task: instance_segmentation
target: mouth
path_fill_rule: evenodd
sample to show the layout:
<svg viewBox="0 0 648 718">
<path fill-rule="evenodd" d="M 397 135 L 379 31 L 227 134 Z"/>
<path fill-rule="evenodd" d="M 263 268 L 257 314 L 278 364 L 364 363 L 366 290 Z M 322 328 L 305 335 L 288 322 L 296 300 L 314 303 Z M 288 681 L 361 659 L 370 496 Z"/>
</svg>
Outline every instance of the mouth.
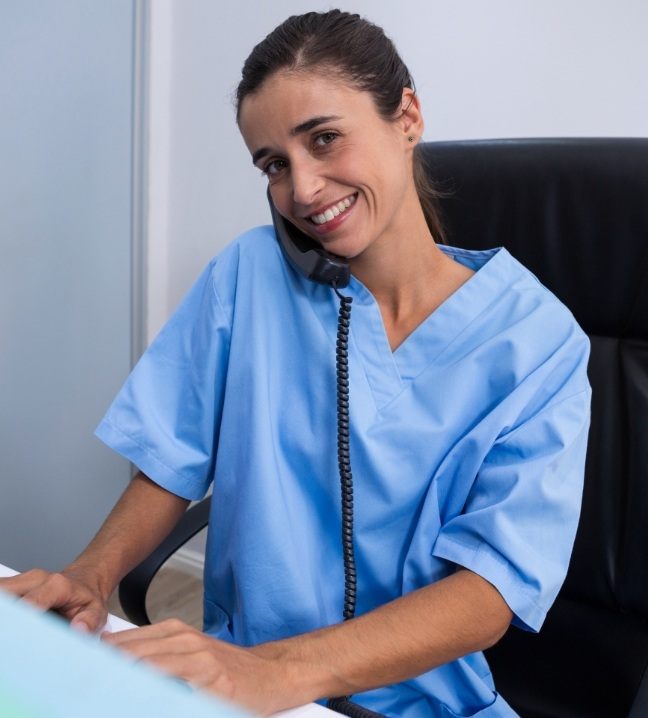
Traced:
<svg viewBox="0 0 648 718">
<path fill-rule="evenodd" d="M 327 207 L 322 211 L 309 215 L 306 219 L 311 223 L 322 228 L 330 222 L 332 222 L 347 211 L 355 202 L 357 198 L 357 192 Z"/>
</svg>

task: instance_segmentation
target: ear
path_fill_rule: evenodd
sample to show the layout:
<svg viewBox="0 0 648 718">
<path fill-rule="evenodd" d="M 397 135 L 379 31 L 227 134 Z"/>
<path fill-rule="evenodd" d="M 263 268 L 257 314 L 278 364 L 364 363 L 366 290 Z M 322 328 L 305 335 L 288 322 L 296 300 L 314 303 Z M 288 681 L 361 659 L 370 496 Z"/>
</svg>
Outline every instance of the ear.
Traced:
<svg viewBox="0 0 648 718">
<path fill-rule="evenodd" d="M 419 98 L 413 89 L 404 87 L 402 95 L 401 108 L 401 113 L 398 119 L 404 141 L 408 146 L 415 147 L 422 137 L 424 129 L 424 123 Z"/>
</svg>

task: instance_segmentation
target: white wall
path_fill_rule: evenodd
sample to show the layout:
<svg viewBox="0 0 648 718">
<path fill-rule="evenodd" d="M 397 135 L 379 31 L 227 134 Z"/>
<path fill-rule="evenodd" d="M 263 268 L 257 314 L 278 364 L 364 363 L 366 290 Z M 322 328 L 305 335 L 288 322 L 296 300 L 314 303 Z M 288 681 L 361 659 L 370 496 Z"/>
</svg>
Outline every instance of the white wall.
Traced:
<svg viewBox="0 0 648 718">
<path fill-rule="evenodd" d="M 95 438 L 93 431 L 129 370 L 131 355 L 131 199 L 134 10 L 132 0 L 93 4 L 82 0 L 0 0 L 0 561 L 21 571 L 35 565 L 60 569 L 86 545 L 131 477 L 129 465 Z"/>
<path fill-rule="evenodd" d="M 358 0 L 338 4 L 344 9 L 357 11 L 386 28 L 415 77 L 427 120 L 426 140 L 537 136 L 646 136 L 648 132 L 648 4 L 642 0 L 563 0 L 468 0 L 461 2 L 419 0 L 403 3 Z M 155 0 L 152 9 L 152 109 L 151 155 L 152 198 L 151 205 L 149 338 L 153 336 L 209 258 L 245 227 L 268 222 L 262 178 L 253 167 L 236 128 L 231 97 L 238 81 L 243 61 L 255 43 L 289 15 L 332 5 L 294 0 L 219 2 L 212 0 Z"/>
</svg>

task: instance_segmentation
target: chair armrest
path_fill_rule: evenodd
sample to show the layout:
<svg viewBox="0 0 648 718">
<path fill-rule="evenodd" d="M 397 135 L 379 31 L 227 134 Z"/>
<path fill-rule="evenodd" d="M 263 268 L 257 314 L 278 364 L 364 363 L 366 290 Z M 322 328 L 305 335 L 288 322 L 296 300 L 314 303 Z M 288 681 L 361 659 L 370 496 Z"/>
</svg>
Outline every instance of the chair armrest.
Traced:
<svg viewBox="0 0 648 718">
<path fill-rule="evenodd" d="M 124 577 L 119 585 L 119 600 L 124 611 L 130 620 L 137 625 L 147 625 L 151 623 L 146 610 L 146 595 L 151 582 L 158 571 L 167 560 L 180 548 L 208 524 L 211 495 L 187 510 L 168 536 L 149 556 Z"/>
</svg>

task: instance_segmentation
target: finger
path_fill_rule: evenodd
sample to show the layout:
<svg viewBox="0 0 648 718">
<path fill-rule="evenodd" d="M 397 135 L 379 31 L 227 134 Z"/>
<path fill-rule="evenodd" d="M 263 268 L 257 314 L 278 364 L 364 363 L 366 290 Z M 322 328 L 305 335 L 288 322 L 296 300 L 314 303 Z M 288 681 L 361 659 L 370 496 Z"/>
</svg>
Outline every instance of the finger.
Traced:
<svg viewBox="0 0 648 718">
<path fill-rule="evenodd" d="M 160 653 L 146 657 L 144 660 L 147 664 L 152 665 L 165 672 L 192 683 L 205 677 L 205 672 L 207 668 L 207 664 L 200 656 L 200 654 L 190 653 L 180 653 L 171 652 L 167 653 Z"/>
<path fill-rule="evenodd" d="M 194 688 L 204 688 L 219 694 L 224 697 L 230 698 L 233 694 L 234 686 L 223 663 L 216 659 L 207 651 L 178 654 L 174 653 L 162 653 L 147 657 L 143 660 L 148 664 L 163 672 L 187 682 Z"/>
<path fill-rule="evenodd" d="M 59 574 L 51 574 L 41 582 L 30 587 L 25 587 L 22 593 L 22 598 L 31 604 L 43 610 L 54 608 L 60 609 L 67 616 L 66 608 L 69 608 L 73 598 L 74 590 L 70 582 L 66 578 Z"/>
<path fill-rule="evenodd" d="M 60 574 L 51 574 L 44 583 L 25 593 L 22 598 L 41 610 L 55 609 L 59 614 L 71 622 L 74 628 L 87 631 L 96 631 L 104 624 L 107 611 L 101 602 L 90 593 Z"/>
<path fill-rule="evenodd" d="M 189 634 L 176 634 L 176 635 L 159 638 L 143 637 L 138 639 L 134 638 L 124 643 L 116 643 L 111 640 L 106 641 L 115 647 L 128 653 L 140 659 L 143 659 L 160 654 L 181 654 L 194 653 L 206 648 L 207 641 L 210 640 L 204 637 L 196 636 Z"/>
<path fill-rule="evenodd" d="M 107 617 L 107 611 L 102 607 L 89 607 L 80 610 L 71 617 L 70 623 L 71 627 L 82 632 L 89 632 L 96 633 L 105 625 Z"/>
<path fill-rule="evenodd" d="M 165 621 L 147 626 L 124 630 L 117 633 L 113 633 L 102 636 L 106 642 L 118 646 L 123 646 L 129 643 L 146 639 L 160 639 L 178 635 L 196 633 L 202 635 L 191 627 L 176 619 L 170 619 Z"/>
<path fill-rule="evenodd" d="M 93 600 L 91 594 L 79 588 L 78 584 L 59 573 L 52 573 L 39 569 L 34 569 L 3 580 L 2 586 L 18 597 L 28 602 L 34 607 L 43 611 L 52 610 L 58 613 L 61 617 L 70 621 L 72 626 L 78 630 L 95 632 L 104 625 L 107 614 L 105 607 L 97 599 Z"/>
<path fill-rule="evenodd" d="M 13 576 L 0 579 L 0 588 L 15 595 L 21 597 L 25 594 L 44 582 L 49 577 L 49 573 L 40 569 L 32 569 L 32 570 Z"/>
</svg>

